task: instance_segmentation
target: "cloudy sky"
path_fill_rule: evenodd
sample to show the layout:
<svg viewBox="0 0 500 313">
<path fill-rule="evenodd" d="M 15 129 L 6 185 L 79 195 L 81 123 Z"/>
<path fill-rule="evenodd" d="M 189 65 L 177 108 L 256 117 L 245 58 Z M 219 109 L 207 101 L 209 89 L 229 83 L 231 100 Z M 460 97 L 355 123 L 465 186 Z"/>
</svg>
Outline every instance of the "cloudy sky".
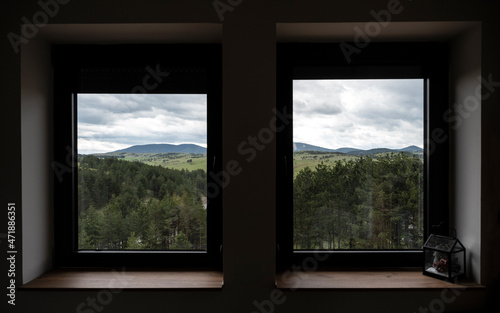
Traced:
<svg viewBox="0 0 500 313">
<path fill-rule="evenodd" d="M 423 81 L 418 79 L 405 80 L 294 80 L 294 142 L 301 142 L 333 149 L 348 147 L 364 149 L 377 148 L 403 148 L 410 145 L 423 146 Z M 134 145 L 161 143 L 177 144 L 191 143 L 206 147 L 206 95 L 104 94 L 79 94 L 78 99 L 78 153 L 82 154 L 111 152 Z"/>
<path fill-rule="evenodd" d="M 295 80 L 293 88 L 294 142 L 301 142 L 333 149 L 348 147 L 364 149 L 377 148 L 402 148 L 412 145 L 423 147 L 423 80 L 419 79 L 397 80 Z"/>
<path fill-rule="evenodd" d="M 83 154 L 109 152 L 125 148 L 134 145 L 162 143 L 176 144 L 191 143 L 206 147 L 206 95 L 191 95 L 119 94 L 78 94 L 78 153 Z"/>
</svg>

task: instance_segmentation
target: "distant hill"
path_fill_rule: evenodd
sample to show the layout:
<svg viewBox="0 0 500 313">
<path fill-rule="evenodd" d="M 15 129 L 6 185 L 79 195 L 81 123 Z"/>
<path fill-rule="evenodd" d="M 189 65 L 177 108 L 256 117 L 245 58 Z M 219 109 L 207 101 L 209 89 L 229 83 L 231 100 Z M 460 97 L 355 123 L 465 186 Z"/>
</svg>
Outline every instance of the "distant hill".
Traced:
<svg viewBox="0 0 500 313">
<path fill-rule="evenodd" d="M 306 143 L 296 142 L 293 146 L 293 152 L 307 151 L 330 152 L 335 152 L 353 155 L 365 155 L 389 152 L 402 152 L 419 153 L 423 151 L 423 149 L 413 145 L 400 149 L 377 148 L 373 149 L 365 150 L 347 147 L 336 149 L 330 149 L 318 146 L 311 145 Z M 125 149 L 109 152 L 114 154 L 123 152 L 132 153 L 191 153 L 202 154 L 207 152 L 207 149 L 198 145 L 192 144 L 181 144 L 177 145 L 167 144 L 148 144 L 146 145 L 137 145 L 129 147 Z"/>
<path fill-rule="evenodd" d="M 331 152 L 336 152 L 335 150 L 331 149 L 329 149 L 317 146 L 311 145 L 304 143 L 296 142 L 298 143 L 293 143 L 293 152 L 306 151 L 312 151 Z"/>
<path fill-rule="evenodd" d="M 337 149 L 330 149 L 312 145 L 304 143 L 296 142 L 298 143 L 294 143 L 293 152 L 308 151 L 331 152 L 335 152 L 353 155 L 365 155 L 382 153 L 391 152 L 403 152 L 418 153 L 423 152 L 423 149 L 413 145 L 400 149 L 377 148 L 366 150 L 359 149 L 346 147 Z"/>
<path fill-rule="evenodd" d="M 110 153 L 119 153 L 123 152 L 134 153 L 206 153 L 207 149 L 198 145 L 192 144 L 181 144 L 177 145 L 167 144 L 148 144 L 146 145 L 137 145 L 124 149 L 115 151 Z"/>
<path fill-rule="evenodd" d="M 399 150 L 399 151 L 408 152 L 422 152 L 423 150 L 423 149 L 413 145 L 411 146 L 409 146 L 405 148 Z"/>
<path fill-rule="evenodd" d="M 334 150 L 336 152 L 348 154 L 352 154 L 358 151 L 364 151 L 359 149 L 346 147 L 345 148 L 341 148 Z"/>
<path fill-rule="evenodd" d="M 359 155 L 366 155 L 383 153 L 390 152 L 398 152 L 401 150 L 397 150 L 385 148 L 373 148 L 375 149 L 363 150 L 358 150 L 350 152 L 348 152 L 348 154 Z"/>
</svg>

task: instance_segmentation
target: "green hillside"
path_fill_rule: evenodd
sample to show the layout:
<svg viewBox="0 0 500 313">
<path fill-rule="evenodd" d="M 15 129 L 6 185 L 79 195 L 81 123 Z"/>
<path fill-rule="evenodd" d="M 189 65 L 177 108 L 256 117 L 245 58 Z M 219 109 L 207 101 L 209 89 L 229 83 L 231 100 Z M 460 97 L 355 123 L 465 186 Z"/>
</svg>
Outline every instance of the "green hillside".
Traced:
<svg viewBox="0 0 500 313">
<path fill-rule="evenodd" d="M 200 169 L 206 172 L 207 168 L 207 159 L 206 154 L 188 153 L 142 153 L 120 152 L 114 152 L 116 153 L 96 154 L 94 155 L 100 158 L 115 158 L 130 161 L 135 161 L 150 165 L 163 167 L 172 169 L 193 171 Z M 305 168 L 309 168 L 314 171 L 316 166 L 321 163 L 328 165 L 332 165 L 337 161 L 345 162 L 358 159 L 362 155 L 355 155 L 336 152 L 304 151 L 294 152 L 294 177 L 301 170 Z M 393 152 L 385 152 L 372 155 L 372 157 L 380 157 L 389 155 Z"/>
<path fill-rule="evenodd" d="M 336 152 L 307 151 L 306 151 L 301 151 L 297 152 L 294 152 L 293 157 L 294 161 L 294 177 L 303 169 L 308 168 L 314 171 L 318 164 L 333 165 L 336 161 L 347 162 L 352 160 L 356 160 L 362 157 L 380 158 L 385 157 L 389 157 L 392 155 L 397 155 L 402 153 L 409 156 L 413 155 L 418 157 L 419 159 L 423 159 L 423 153 L 419 152 L 401 152 L 395 151 L 376 153 L 367 155 L 359 154 L 348 154 Z"/>
<path fill-rule="evenodd" d="M 206 154 L 196 153 L 140 153 L 120 152 L 115 153 L 99 154 L 94 155 L 101 158 L 106 158 L 110 157 L 117 158 L 128 161 L 137 161 L 146 164 L 151 165 L 180 170 L 183 169 L 191 171 L 200 169 L 206 172 L 207 170 Z"/>
<path fill-rule="evenodd" d="M 305 168 L 309 168 L 314 171 L 316 166 L 321 163 L 327 165 L 332 164 L 337 161 L 341 161 L 346 162 L 346 161 L 358 159 L 359 157 L 357 156 L 335 152 L 329 152 L 307 151 L 301 151 L 299 152 L 295 152 L 293 157 L 294 161 L 294 176 L 296 176 L 299 171 Z"/>
</svg>

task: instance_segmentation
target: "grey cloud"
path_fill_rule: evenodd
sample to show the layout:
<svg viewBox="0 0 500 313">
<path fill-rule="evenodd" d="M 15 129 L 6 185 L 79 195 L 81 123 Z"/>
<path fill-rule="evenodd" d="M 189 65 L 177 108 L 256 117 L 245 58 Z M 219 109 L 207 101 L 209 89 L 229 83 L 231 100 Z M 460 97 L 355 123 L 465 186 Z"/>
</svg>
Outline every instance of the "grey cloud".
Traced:
<svg viewBox="0 0 500 313">
<path fill-rule="evenodd" d="M 376 125 L 384 129 L 393 129 L 400 125 L 403 121 L 417 125 L 422 125 L 423 121 L 423 89 L 418 87 L 420 83 L 414 81 L 404 80 L 380 81 L 375 85 L 370 82 L 363 82 L 361 88 L 377 88 L 377 92 L 383 94 L 383 99 L 366 99 L 363 110 L 356 112 L 356 117 L 360 118 L 363 123 L 368 123 Z"/>
<path fill-rule="evenodd" d="M 333 148 L 344 146 L 351 146 L 359 148 L 368 148 L 382 145 L 386 145 L 390 142 L 401 146 L 413 144 L 421 145 L 418 138 L 422 137 L 423 125 L 423 85 L 422 80 L 351 80 L 319 81 L 302 81 L 294 82 L 294 113 L 301 119 L 301 123 L 295 123 L 293 128 L 300 127 L 302 141 L 309 143 L 315 141 L 320 145 Z M 309 138 L 305 140 L 306 133 Z"/>
<path fill-rule="evenodd" d="M 293 112 L 296 114 L 301 114 L 306 116 L 317 115 L 336 115 L 342 113 L 343 109 L 339 102 L 340 101 L 335 102 L 331 101 L 315 101 L 298 99 L 294 99 L 294 103 Z"/>
<path fill-rule="evenodd" d="M 315 111 L 317 114 L 332 115 L 340 114 L 343 110 L 341 105 L 335 103 L 323 102 L 324 103 L 320 103 L 315 106 Z"/>
<path fill-rule="evenodd" d="M 98 146 L 102 143 L 120 144 L 129 146 L 139 144 L 162 143 L 189 143 L 206 144 L 206 95 L 136 95 L 124 94 L 102 95 L 92 95 L 80 95 L 78 110 L 78 138 L 87 140 L 87 147 Z"/>
<path fill-rule="evenodd" d="M 80 95 L 79 108 L 80 122 L 89 123 L 101 122 L 104 118 L 108 121 L 112 120 L 122 115 L 129 117 L 133 116 L 142 117 L 153 117 L 158 114 L 154 111 L 160 110 L 171 116 L 189 120 L 201 120 L 206 119 L 206 107 L 205 103 L 206 99 L 206 95 L 144 95 L 128 94 L 96 95 Z M 100 114 L 101 118 L 97 118 Z"/>
</svg>

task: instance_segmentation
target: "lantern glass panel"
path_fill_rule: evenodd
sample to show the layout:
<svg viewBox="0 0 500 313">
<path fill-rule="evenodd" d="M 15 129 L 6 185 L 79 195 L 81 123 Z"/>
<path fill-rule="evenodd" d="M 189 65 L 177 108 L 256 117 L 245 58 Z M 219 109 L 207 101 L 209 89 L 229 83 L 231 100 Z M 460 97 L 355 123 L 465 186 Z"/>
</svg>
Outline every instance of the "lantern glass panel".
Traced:
<svg viewBox="0 0 500 313">
<path fill-rule="evenodd" d="M 425 259 L 424 264 L 424 274 L 430 276 L 451 281 L 460 276 L 465 274 L 465 249 L 459 240 L 455 238 L 435 235 L 431 235 L 424 245 L 424 255 Z"/>
</svg>

